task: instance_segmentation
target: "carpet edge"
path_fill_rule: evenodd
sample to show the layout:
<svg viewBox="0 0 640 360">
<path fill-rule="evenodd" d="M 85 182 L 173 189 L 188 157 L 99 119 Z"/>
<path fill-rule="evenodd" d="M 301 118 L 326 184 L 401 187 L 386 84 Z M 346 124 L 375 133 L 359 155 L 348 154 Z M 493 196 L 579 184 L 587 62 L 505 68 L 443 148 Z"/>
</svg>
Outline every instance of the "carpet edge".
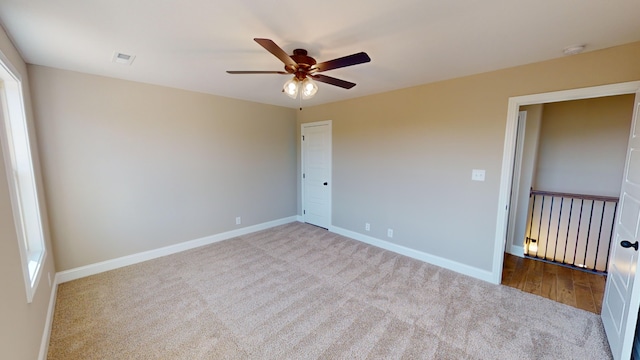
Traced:
<svg viewBox="0 0 640 360">
<path fill-rule="evenodd" d="M 58 284 L 63 283 L 104 272 L 135 264 L 165 256 L 185 251 L 259 231 L 297 221 L 296 215 L 267 222 L 225 232 L 216 234 L 163 247 L 120 257 L 63 271 L 57 272 L 55 276 Z"/>
</svg>

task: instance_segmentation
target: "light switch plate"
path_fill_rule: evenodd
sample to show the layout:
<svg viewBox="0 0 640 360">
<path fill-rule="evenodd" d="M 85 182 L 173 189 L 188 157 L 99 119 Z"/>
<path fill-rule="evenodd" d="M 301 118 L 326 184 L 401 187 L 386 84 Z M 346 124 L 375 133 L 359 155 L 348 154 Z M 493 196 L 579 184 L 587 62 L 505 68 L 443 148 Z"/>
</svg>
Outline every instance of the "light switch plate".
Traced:
<svg viewBox="0 0 640 360">
<path fill-rule="evenodd" d="M 485 181 L 485 170 L 481 169 L 473 169 L 472 171 L 472 175 L 471 179 L 474 181 Z"/>
</svg>

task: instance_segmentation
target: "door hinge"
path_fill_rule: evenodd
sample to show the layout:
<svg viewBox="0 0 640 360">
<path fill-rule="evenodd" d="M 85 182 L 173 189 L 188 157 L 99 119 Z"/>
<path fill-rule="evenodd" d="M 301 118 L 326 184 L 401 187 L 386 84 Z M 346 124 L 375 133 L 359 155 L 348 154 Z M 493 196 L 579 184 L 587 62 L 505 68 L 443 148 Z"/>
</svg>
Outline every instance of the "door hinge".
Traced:
<svg viewBox="0 0 640 360">
<path fill-rule="evenodd" d="M 303 142 L 305 140 L 305 136 L 303 134 L 302 138 Z"/>
<path fill-rule="evenodd" d="M 304 175 L 307 175 L 303 173 L 303 179 L 307 177 Z"/>
<path fill-rule="evenodd" d="M 303 215 L 306 214 L 306 210 L 303 210 Z"/>
</svg>

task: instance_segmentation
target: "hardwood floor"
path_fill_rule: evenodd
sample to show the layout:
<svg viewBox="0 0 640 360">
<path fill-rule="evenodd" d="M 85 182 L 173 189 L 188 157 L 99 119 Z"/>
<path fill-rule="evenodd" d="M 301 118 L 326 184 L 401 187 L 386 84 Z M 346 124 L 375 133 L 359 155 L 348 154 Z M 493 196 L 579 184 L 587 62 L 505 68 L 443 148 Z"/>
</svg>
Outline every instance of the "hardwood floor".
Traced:
<svg viewBox="0 0 640 360">
<path fill-rule="evenodd" d="M 600 314 L 602 307 L 606 276 L 586 272 L 562 266 L 526 258 L 522 258 L 505 253 L 502 280 L 502 284 L 512 287 L 578 308 Z"/>
</svg>

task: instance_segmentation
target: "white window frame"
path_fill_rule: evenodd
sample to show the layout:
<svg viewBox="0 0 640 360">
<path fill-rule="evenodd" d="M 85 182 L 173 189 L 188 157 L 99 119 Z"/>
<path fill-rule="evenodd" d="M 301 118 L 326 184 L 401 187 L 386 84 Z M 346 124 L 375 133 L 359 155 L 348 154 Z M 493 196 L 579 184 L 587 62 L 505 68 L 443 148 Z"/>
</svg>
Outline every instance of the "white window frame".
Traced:
<svg viewBox="0 0 640 360">
<path fill-rule="evenodd" d="M 0 142 L 2 146 L 16 231 L 18 238 L 19 250 L 28 303 L 32 302 L 42 274 L 46 255 L 45 241 L 37 187 L 31 148 L 31 138 L 26 118 L 21 77 L 1 51 L 0 54 Z"/>
</svg>

